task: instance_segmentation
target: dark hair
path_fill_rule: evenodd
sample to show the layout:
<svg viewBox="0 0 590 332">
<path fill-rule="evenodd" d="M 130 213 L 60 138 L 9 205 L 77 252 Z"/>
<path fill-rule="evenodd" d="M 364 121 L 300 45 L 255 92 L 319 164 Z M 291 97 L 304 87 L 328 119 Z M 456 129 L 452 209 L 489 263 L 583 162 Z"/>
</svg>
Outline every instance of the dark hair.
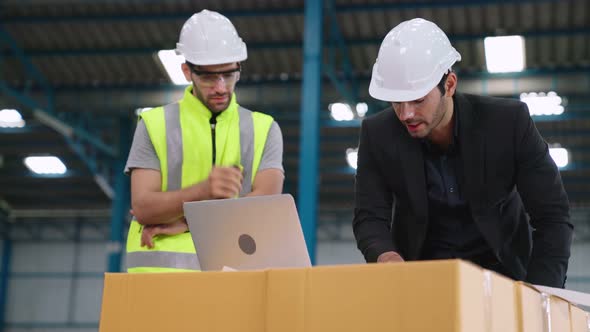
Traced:
<svg viewBox="0 0 590 332">
<path fill-rule="evenodd" d="M 446 90 L 445 86 L 446 80 L 449 74 L 450 73 L 452 72 L 452 68 L 449 68 L 449 69 L 442 77 L 437 86 L 443 96 L 445 94 Z"/>
</svg>

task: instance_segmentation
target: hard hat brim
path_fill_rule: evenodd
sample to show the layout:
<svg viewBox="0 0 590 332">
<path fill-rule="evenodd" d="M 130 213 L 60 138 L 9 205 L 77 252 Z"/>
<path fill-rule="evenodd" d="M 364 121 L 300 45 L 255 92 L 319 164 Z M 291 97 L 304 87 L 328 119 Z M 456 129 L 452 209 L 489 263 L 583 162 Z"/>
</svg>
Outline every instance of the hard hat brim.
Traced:
<svg viewBox="0 0 590 332">
<path fill-rule="evenodd" d="M 369 93 L 373 98 L 384 101 L 389 102 L 404 102 L 416 100 L 422 98 L 428 94 L 432 89 L 436 87 L 437 83 L 431 86 L 429 85 L 419 90 L 394 90 L 381 87 L 377 86 L 373 79 L 371 80 L 369 88 Z"/>
<path fill-rule="evenodd" d="M 189 56 L 184 59 L 192 64 L 201 66 L 214 65 L 218 65 L 245 61 L 248 55 L 244 54 L 239 56 L 223 57 L 212 58 L 194 57 Z"/>
</svg>

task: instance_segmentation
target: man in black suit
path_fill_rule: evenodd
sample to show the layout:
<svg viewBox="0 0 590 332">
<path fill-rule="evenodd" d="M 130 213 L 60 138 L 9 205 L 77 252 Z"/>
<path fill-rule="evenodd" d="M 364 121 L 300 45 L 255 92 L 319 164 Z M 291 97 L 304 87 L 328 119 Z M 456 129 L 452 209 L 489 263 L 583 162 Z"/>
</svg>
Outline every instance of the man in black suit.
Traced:
<svg viewBox="0 0 590 332">
<path fill-rule="evenodd" d="M 549 154 L 548 147 L 531 120 L 526 104 L 516 100 L 461 94 L 456 91 L 458 79 L 451 66 L 461 58 L 444 33 L 433 23 L 420 18 L 400 23 L 384 38 L 373 71 L 369 92 L 375 98 L 390 102 L 392 107 L 364 120 L 361 128 L 355 189 L 355 210 L 353 229 L 359 247 L 368 262 L 398 262 L 406 260 L 462 258 L 515 279 L 555 287 L 564 287 L 570 251 L 573 227 L 569 222 L 569 203 L 556 166 Z"/>
</svg>

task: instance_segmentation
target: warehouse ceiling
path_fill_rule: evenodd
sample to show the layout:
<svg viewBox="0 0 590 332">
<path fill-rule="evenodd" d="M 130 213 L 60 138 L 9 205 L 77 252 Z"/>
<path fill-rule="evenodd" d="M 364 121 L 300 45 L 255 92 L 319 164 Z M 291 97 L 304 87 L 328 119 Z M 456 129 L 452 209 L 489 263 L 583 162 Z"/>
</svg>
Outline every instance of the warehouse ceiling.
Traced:
<svg viewBox="0 0 590 332">
<path fill-rule="evenodd" d="M 248 46 L 248 56 L 237 90 L 239 102 L 249 108 L 272 114 L 281 126 L 285 139 L 286 192 L 297 194 L 299 149 L 304 2 L 299 0 L 199 0 L 43 1 L 3 0 L 0 4 L 0 107 L 20 110 L 26 121 L 26 127 L 0 129 L 0 206 L 14 215 L 28 215 L 31 211 L 74 210 L 87 217 L 88 211 L 109 210 L 120 165 L 125 159 L 134 124 L 135 109 L 168 103 L 181 97 L 182 88 L 171 84 L 156 56 L 158 50 L 174 48 L 182 23 L 194 13 L 204 9 L 216 10 L 229 17 Z M 562 170 L 562 176 L 573 206 L 590 207 L 590 5 L 587 0 L 539 1 L 412 1 L 336 0 L 325 1 L 323 35 L 324 49 L 320 151 L 319 213 L 351 220 L 354 172 L 346 163 L 345 150 L 357 146 L 359 121 L 337 122 L 329 117 L 328 104 L 336 102 L 367 102 L 370 114 L 385 106 L 367 96 L 368 80 L 381 40 L 389 30 L 403 20 L 420 17 L 432 20 L 445 30 L 463 58 L 457 67 L 460 91 L 514 97 L 523 92 L 554 90 L 567 101 L 566 110 L 561 116 L 535 117 L 538 128 L 550 144 L 560 144 L 570 150 L 570 165 Z M 486 72 L 483 37 L 513 34 L 524 36 L 526 48 L 526 69 L 521 73 L 491 74 Z M 34 176 L 21 162 L 25 156 L 47 154 L 59 156 L 69 169 L 65 176 Z M 64 214 L 46 212 L 47 217 L 58 219 Z"/>
</svg>

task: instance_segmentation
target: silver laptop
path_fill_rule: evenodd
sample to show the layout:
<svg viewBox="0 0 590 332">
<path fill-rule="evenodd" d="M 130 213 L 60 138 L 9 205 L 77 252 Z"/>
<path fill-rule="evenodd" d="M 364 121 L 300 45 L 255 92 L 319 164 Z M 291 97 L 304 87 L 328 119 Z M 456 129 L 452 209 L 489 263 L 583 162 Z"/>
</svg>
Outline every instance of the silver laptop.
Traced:
<svg viewBox="0 0 590 332">
<path fill-rule="evenodd" d="M 200 266 L 202 271 L 219 270 L 226 268 L 240 270 L 291 267 L 309 267 L 311 264 L 293 197 L 287 193 L 279 195 L 261 196 L 231 199 L 188 202 L 184 203 L 184 212 L 198 256 Z"/>
</svg>

